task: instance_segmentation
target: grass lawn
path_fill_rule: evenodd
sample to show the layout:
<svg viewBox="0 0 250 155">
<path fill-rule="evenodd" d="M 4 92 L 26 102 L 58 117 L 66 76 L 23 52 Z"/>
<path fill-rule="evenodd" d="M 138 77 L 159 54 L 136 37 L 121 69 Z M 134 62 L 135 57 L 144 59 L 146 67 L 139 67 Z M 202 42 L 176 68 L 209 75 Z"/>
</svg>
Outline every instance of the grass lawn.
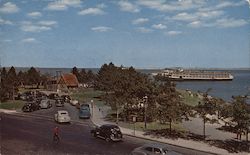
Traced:
<svg viewBox="0 0 250 155">
<path fill-rule="evenodd" d="M 103 101 L 102 101 L 98 98 L 104 93 L 101 91 L 97 91 L 91 88 L 85 88 L 87 89 L 83 89 L 73 92 L 70 96 L 74 99 L 79 100 L 81 102 L 88 102 L 90 103 L 92 99 L 97 106 L 102 106 L 104 105 Z"/>
<path fill-rule="evenodd" d="M 134 129 L 134 125 L 135 127 L 135 129 L 140 131 L 144 131 L 144 122 L 136 122 L 135 124 L 131 123 L 119 122 L 119 126 L 130 129 Z M 149 122 L 151 123 L 147 123 L 147 130 L 156 130 L 169 129 L 169 123 L 161 124 L 158 122 Z M 181 124 L 177 123 L 172 123 L 172 130 L 183 131 L 184 133 L 185 129 L 182 126 Z"/>
<path fill-rule="evenodd" d="M 183 102 L 187 104 L 187 105 L 194 106 L 198 105 L 199 102 L 203 102 L 202 101 L 197 95 L 197 93 L 192 92 L 192 95 L 190 95 L 187 91 L 179 89 L 177 90 L 183 97 Z"/>
<path fill-rule="evenodd" d="M 21 109 L 25 103 L 24 101 L 16 100 L 12 101 L 14 100 L 8 100 L 8 101 L 0 103 L 0 109 L 1 109 L 16 110 Z"/>
</svg>

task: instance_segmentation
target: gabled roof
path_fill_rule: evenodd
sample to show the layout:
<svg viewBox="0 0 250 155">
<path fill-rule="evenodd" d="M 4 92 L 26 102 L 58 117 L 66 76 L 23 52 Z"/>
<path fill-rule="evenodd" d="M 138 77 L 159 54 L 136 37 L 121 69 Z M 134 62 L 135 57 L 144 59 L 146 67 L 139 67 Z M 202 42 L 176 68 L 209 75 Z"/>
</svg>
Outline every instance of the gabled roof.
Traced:
<svg viewBox="0 0 250 155">
<path fill-rule="evenodd" d="M 79 84 L 77 77 L 73 74 L 71 73 L 66 73 L 68 74 L 63 74 L 60 79 L 59 83 L 64 84 L 68 87 L 77 87 Z"/>
</svg>

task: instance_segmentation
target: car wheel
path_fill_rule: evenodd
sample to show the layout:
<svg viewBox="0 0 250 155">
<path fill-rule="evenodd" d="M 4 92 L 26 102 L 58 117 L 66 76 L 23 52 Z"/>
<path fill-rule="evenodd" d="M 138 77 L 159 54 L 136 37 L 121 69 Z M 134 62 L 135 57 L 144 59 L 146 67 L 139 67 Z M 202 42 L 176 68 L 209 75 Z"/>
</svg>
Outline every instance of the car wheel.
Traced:
<svg viewBox="0 0 250 155">
<path fill-rule="evenodd" d="M 107 137 L 105 138 L 106 142 L 110 142 L 111 138 L 110 140 L 110 137 Z"/>
<path fill-rule="evenodd" d="M 96 133 L 92 132 L 91 135 L 94 137 L 96 137 Z"/>
</svg>

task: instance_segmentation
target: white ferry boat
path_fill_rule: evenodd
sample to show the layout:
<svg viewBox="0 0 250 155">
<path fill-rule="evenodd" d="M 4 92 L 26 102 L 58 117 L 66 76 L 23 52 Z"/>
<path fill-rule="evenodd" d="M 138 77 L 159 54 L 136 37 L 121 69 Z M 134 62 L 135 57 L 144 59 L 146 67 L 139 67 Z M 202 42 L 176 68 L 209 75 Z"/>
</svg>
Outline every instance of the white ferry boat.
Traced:
<svg viewBox="0 0 250 155">
<path fill-rule="evenodd" d="M 177 80 L 233 80 L 234 77 L 233 76 L 231 73 L 222 71 L 216 71 L 198 70 L 193 70 L 175 69 L 166 69 L 158 73 L 152 73 L 153 76 L 159 75 L 162 76 L 170 78 L 168 79 Z"/>
</svg>

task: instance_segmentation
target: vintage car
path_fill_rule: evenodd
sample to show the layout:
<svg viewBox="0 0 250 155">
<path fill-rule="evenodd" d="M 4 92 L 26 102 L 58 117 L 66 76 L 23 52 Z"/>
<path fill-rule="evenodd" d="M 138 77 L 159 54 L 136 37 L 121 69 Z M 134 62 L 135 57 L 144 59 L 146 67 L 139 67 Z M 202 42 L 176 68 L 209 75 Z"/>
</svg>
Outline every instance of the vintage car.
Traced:
<svg viewBox="0 0 250 155">
<path fill-rule="evenodd" d="M 55 117 L 55 121 L 59 123 L 70 123 L 71 119 L 69 115 L 68 111 L 64 110 L 61 110 L 57 111 L 57 112 L 54 117 Z"/>
<path fill-rule="evenodd" d="M 107 142 L 112 141 L 121 141 L 123 137 L 123 135 L 120 129 L 117 125 L 109 124 L 105 124 L 101 126 L 91 130 L 91 135 L 95 136 L 93 137 L 98 137 L 106 140 Z"/>
<path fill-rule="evenodd" d="M 35 102 L 29 102 L 25 103 L 26 104 L 22 107 L 22 111 L 25 112 L 30 112 L 38 110 L 41 108 L 39 104 Z"/>
<path fill-rule="evenodd" d="M 179 153 L 172 150 L 165 145 L 157 143 L 153 143 L 151 144 L 146 144 L 140 147 L 134 149 L 131 153 L 131 155 L 183 155 Z"/>
<path fill-rule="evenodd" d="M 78 100 L 70 100 L 70 104 L 73 106 L 77 106 L 75 105 L 79 104 Z"/>
<path fill-rule="evenodd" d="M 52 105 L 49 99 L 43 99 L 45 100 L 41 100 L 39 106 L 40 104 L 41 109 L 47 109 L 52 107 Z"/>
<path fill-rule="evenodd" d="M 55 101 L 55 106 L 58 107 L 63 107 L 64 106 L 64 102 L 62 98 L 56 98 Z"/>
<path fill-rule="evenodd" d="M 79 118 L 90 118 L 91 114 L 90 112 L 90 108 L 87 106 L 82 106 L 81 104 L 79 111 Z"/>
</svg>

